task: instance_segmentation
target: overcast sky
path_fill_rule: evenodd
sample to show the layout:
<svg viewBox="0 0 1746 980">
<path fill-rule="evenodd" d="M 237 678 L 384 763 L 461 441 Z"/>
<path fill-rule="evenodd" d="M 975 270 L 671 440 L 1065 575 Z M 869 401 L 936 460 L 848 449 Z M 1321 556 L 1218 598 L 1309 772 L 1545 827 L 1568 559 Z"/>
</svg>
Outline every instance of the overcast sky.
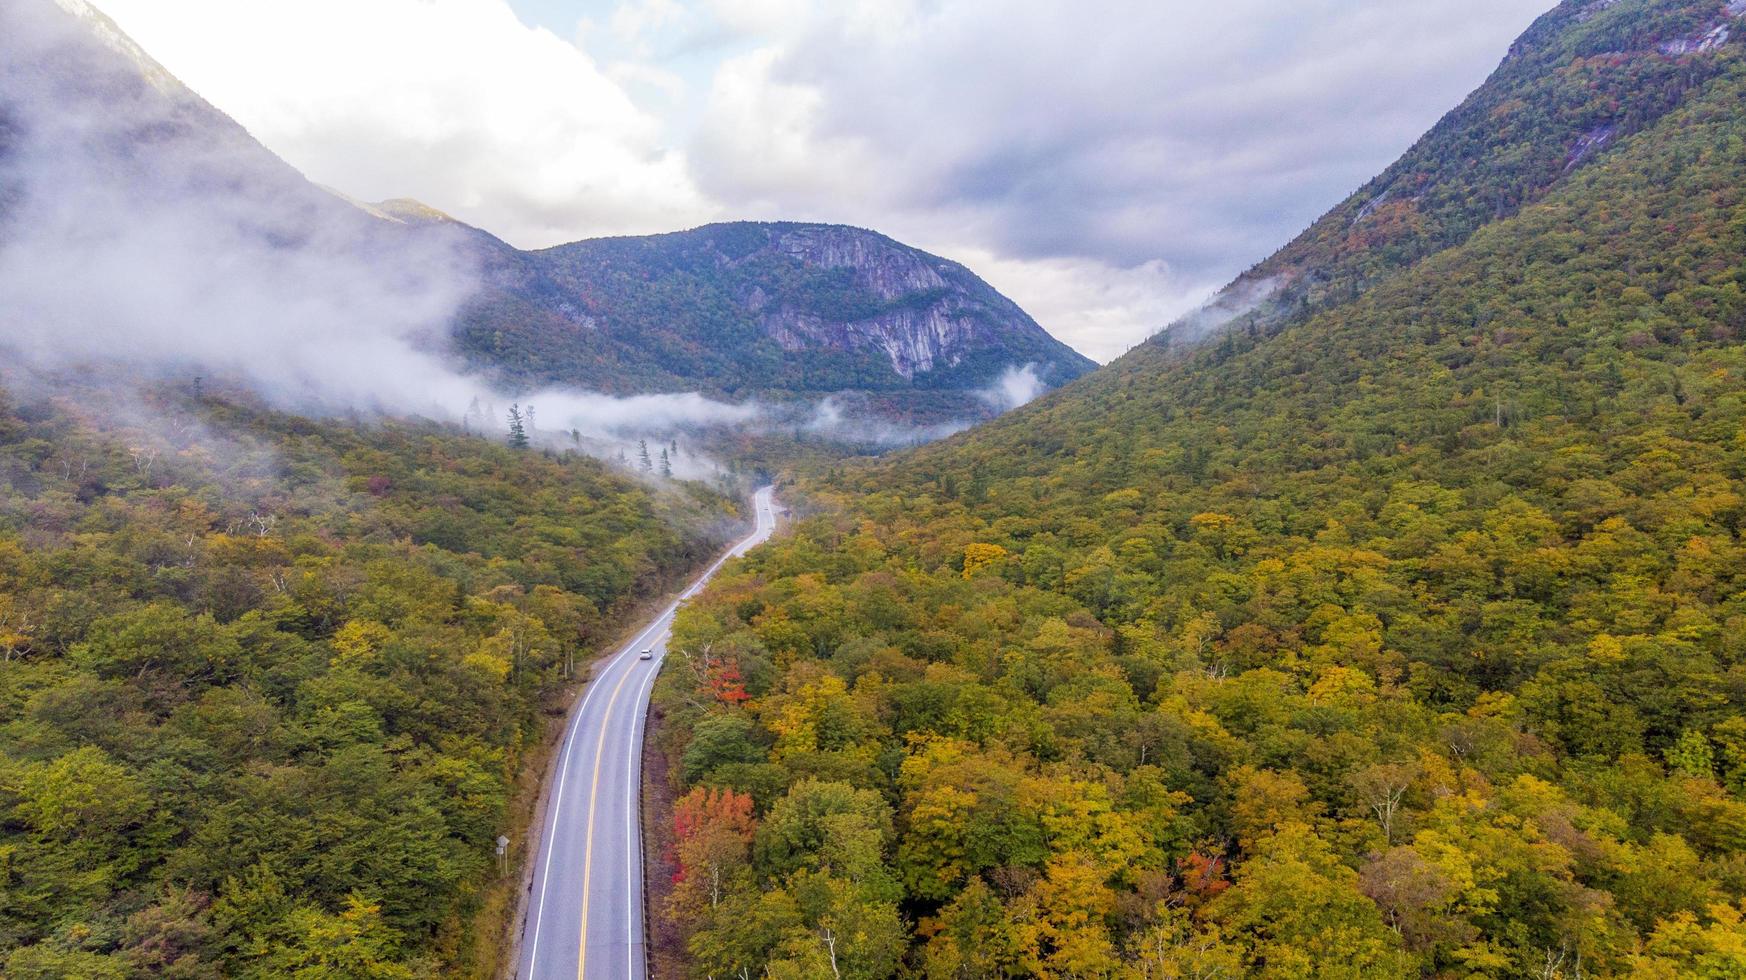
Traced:
<svg viewBox="0 0 1746 980">
<path fill-rule="evenodd" d="M 168 68 L 313 179 L 359 198 L 413 197 L 528 248 L 601 235 L 653 233 L 735 218 L 831 221 L 865 226 L 964 262 L 1017 301 L 1058 337 L 1101 361 L 1125 351 L 1285 241 L 1387 164 L 1495 67 L 1509 44 L 1553 0 L 1056 0 L 95 0 Z"/>
</svg>

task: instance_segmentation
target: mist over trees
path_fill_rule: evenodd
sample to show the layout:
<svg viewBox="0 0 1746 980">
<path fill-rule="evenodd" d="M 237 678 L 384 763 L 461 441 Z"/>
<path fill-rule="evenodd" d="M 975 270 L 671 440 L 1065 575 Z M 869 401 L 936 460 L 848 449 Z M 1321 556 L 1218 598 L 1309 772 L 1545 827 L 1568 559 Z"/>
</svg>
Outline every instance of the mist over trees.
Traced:
<svg viewBox="0 0 1746 980">
<path fill-rule="evenodd" d="M 728 502 L 694 487 L 660 496 L 584 457 L 525 453 L 432 426 L 328 424 L 161 389 L 148 395 L 152 427 L 98 423 L 81 413 L 99 398 L 0 396 L 0 904 L 0 971 L 14 978 L 283 976 L 416 977 L 452 974 L 493 949 L 473 922 L 484 891 L 498 880 L 493 849 L 523 757 L 544 727 L 542 707 L 641 598 L 666 587 L 713 551 Z"/>
</svg>

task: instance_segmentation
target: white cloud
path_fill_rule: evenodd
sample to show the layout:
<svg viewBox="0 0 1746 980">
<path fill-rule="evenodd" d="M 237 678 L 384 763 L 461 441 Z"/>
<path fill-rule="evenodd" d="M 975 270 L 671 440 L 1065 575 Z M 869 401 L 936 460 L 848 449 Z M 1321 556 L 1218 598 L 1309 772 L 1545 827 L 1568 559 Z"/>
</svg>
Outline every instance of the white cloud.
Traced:
<svg viewBox="0 0 1746 980">
<path fill-rule="evenodd" d="M 704 123 L 692 148 L 698 164 L 699 178 L 746 212 L 775 214 L 783 209 L 816 215 L 839 209 L 850 199 L 864 206 L 878 202 L 884 188 L 871 168 L 881 161 L 856 137 L 825 134 L 825 94 L 815 87 L 789 83 L 772 75 L 772 67 L 784 56 L 781 50 L 767 46 L 729 60 L 716 72 L 704 115 Z"/>
<path fill-rule="evenodd" d="M 1011 293 L 1057 335 L 1100 359 L 1120 351 L 1193 306 L 1214 286 L 1263 257 L 1388 163 L 1487 74 L 1513 38 L 1552 0 L 1320 0 L 1284 5 L 1268 0 L 1234 0 L 1216 5 L 1088 0 L 1073 3 L 901 0 L 821 3 L 777 29 L 757 53 L 723 64 L 690 155 L 700 186 L 714 199 L 783 208 L 788 216 L 866 224 L 964 260 Z M 1002 265 L 1043 277 L 1003 274 Z"/>
<path fill-rule="evenodd" d="M 1004 413 L 1027 404 L 1050 389 L 1036 374 L 1036 365 L 1032 363 L 1020 366 L 1008 366 L 992 384 L 976 393 L 981 400 L 996 412 Z"/>
<path fill-rule="evenodd" d="M 650 36 L 683 20 L 686 11 L 677 0 L 628 0 L 616 8 L 610 20 L 612 29 L 621 39 L 632 43 L 646 45 Z M 645 47 L 642 52 L 646 55 L 650 52 Z"/>
<path fill-rule="evenodd" d="M 770 37 L 807 18 L 812 0 L 704 0 L 704 9 L 724 27 L 735 34 L 758 37 Z"/>
</svg>

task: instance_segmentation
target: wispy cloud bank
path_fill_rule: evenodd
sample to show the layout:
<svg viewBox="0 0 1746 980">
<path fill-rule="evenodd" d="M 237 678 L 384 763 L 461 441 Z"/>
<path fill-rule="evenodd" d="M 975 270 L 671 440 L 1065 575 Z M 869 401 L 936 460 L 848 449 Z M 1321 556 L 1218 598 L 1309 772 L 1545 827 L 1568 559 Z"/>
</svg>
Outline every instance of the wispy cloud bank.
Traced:
<svg viewBox="0 0 1746 980">
<path fill-rule="evenodd" d="M 525 397 L 526 404 L 536 407 L 541 424 L 555 424 L 559 429 L 606 435 L 657 435 L 685 428 L 710 427 L 738 428 L 759 426 L 767 417 L 767 409 L 755 402 L 728 403 L 714 400 L 697 393 L 655 394 L 620 397 L 562 389 L 552 389 Z"/>
<path fill-rule="evenodd" d="M 1173 344 L 1184 344 L 1196 342 L 1216 332 L 1228 324 L 1260 308 L 1278 292 L 1281 281 L 1276 276 L 1258 279 L 1243 279 L 1228 286 L 1203 304 L 1171 324 L 1161 338 L 1166 342 Z"/>
<path fill-rule="evenodd" d="M 0 7 L 0 101 L 5 137 L 0 146 L 0 185 L 7 201 L 0 226 L 0 342 L 26 367 L 52 372 L 87 364 L 144 376 L 214 374 L 241 380 L 276 407 L 314 413 L 357 409 L 457 420 L 475 398 L 510 400 L 449 365 L 443 354 L 454 315 L 479 286 L 479 270 L 460 233 L 441 225 L 403 226 L 380 221 L 312 186 L 150 62 L 79 0 L 17 0 Z M 554 422 L 589 433 L 659 431 L 687 424 L 752 422 L 759 409 L 686 394 L 618 398 L 575 391 L 550 391 L 536 396 Z"/>
<path fill-rule="evenodd" d="M 795 429 L 808 435 L 847 446 L 877 451 L 918 445 L 947 437 L 970 427 L 975 421 L 967 419 L 928 424 L 909 424 L 885 419 L 874 413 L 852 409 L 841 397 L 826 397 L 813 405 L 806 416 L 792 425 Z"/>
</svg>

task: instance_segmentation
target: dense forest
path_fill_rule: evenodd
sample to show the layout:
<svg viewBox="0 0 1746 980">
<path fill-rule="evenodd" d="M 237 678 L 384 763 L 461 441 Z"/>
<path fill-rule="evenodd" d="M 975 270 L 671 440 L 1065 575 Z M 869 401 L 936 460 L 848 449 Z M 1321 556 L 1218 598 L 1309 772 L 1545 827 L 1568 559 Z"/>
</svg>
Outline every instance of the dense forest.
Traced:
<svg viewBox="0 0 1746 980">
<path fill-rule="evenodd" d="M 1330 287 L 1279 318 L 1248 318 L 1194 346 L 1153 344 L 1011 416 L 897 459 L 823 472 L 789 493 L 815 508 L 790 534 L 732 567 L 681 618 L 659 699 L 678 796 L 673 822 L 678 877 L 667 913 L 685 932 L 697 977 L 1738 977 L 1746 974 L 1746 188 L 1746 63 L 1739 40 L 1702 46 L 1740 7 L 1655 0 L 1562 4 L 1434 137 L 1482 132 L 1465 113 L 1495 103 L 1540 122 L 1495 132 L 1419 200 L 1451 195 L 1427 238 L 1401 198 L 1403 224 L 1334 250 L 1314 241 L 1354 216 L 1322 223 L 1284 253 L 1306 257 L 1296 280 Z M 1620 126 L 1590 153 L 1592 96 Z"/>
<path fill-rule="evenodd" d="M 642 598 L 657 593 L 709 556 L 732 523 L 729 502 L 678 483 L 655 491 L 584 458 L 517 449 L 429 424 L 314 421 L 263 411 L 244 401 L 164 387 L 99 409 L 104 393 L 77 389 L 0 398 L 0 973 L 13 980 L 148 977 L 431 977 L 492 963 L 490 930 L 474 927 L 483 889 L 498 878 L 494 842 L 505 829 L 512 782 L 544 728 L 544 708 Z"/>
</svg>

